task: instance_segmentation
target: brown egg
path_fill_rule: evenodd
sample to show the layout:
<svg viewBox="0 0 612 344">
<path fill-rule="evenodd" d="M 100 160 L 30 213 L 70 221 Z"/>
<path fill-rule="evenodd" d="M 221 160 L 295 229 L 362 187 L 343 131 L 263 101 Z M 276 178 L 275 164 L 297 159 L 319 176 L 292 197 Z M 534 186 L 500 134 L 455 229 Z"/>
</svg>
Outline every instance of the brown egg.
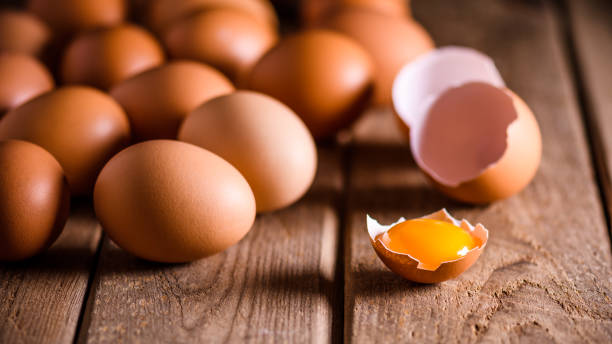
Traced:
<svg viewBox="0 0 612 344">
<path fill-rule="evenodd" d="M 410 4 L 410 0 L 305 0 L 300 2 L 300 13 L 302 21 L 305 25 L 311 26 L 319 24 L 329 15 L 336 11 L 351 7 L 359 8 L 383 14 L 392 17 L 405 18 L 409 18 L 411 14 Z"/>
<path fill-rule="evenodd" d="M 68 217 L 70 196 L 67 183 L 60 165 L 53 156 L 42 148 L 29 142 L 13 140 L 0 141 L 0 210 L 0 261 L 14 261 L 24 259 L 36 255 L 50 246 L 57 238 L 61 232 Z"/>
<path fill-rule="evenodd" d="M 124 0 L 28 0 L 27 8 L 35 14 L 44 20 L 55 30 L 59 33 L 63 34 L 100 27 L 109 27 L 117 24 L 123 21 L 126 15 L 127 6 Z"/>
<path fill-rule="evenodd" d="M 415 162 L 442 191 L 451 197 L 468 203 L 487 203 L 512 196 L 527 186 L 537 172 L 542 152 L 541 136 L 537 122 L 529 107 L 518 96 L 508 89 L 491 59 L 485 55 L 472 49 L 463 47 L 442 47 L 419 58 L 402 69 L 395 80 L 393 90 L 393 100 L 395 111 L 410 131 L 410 144 Z"/>
<path fill-rule="evenodd" d="M 439 283 L 457 277 L 473 265 L 480 256 L 488 241 L 488 231 L 482 224 L 472 225 L 465 219 L 460 221 L 452 217 L 446 210 L 446 208 L 420 218 L 444 222 L 451 224 L 466 232 L 472 239 L 475 245 L 471 250 L 466 247 L 456 253 L 460 258 L 443 261 L 437 266 L 430 266 L 406 253 L 395 251 L 385 245 L 384 235 L 395 226 L 404 222 L 404 218 L 399 219 L 396 223 L 389 225 L 382 225 L 367 215 L 367 227 L 372 245 L 377 255 L 386 266 L 395 273 L 411 281 L 422 283 Z M 439 248 L 431 248 L 431 251 L 439 251 Z M 421 246 L 420 251 L 425 249 Z"/>
<path fill-rule="evenodd" d="M 126 111 L 131 123 L 134 140 L 163 139 L 175 139 L 177 135 L 179 126 L 188 113 L 207 100 L 220 95 L 229 93 L 234 91 L 234 87 L 228 79 L 218 71 L 206 65 L 197 62 L 181 61 L 175 61 L 154 69 L 147 71 L 116 85 L 111 91 L 111 95 L 121 104 Z"/>
<path fill-rule="evenodd" d="M 129 142 L 129 123 L 121 107 L 109 96 L 93 88 L 78 86 L 60 88 L 42 95 L 7 113 L 0 123 L 0 139 L 20 139 L 36 143 L 50 152 L 60 163 L 65 171 L 72 194 L 87 194 L 92 191 L 96 176 L 107 160 Z"/>
<path fill-rule="evenodd" d="M 51 37 L 51 32 L 47 25 L 35 16 L 25 11 L 9 10 L 2 10 L 0 13 L 0 51 L 29 54 L 35 56 L 40 56 L 44 49 L 48 44 Z"/>
<path fill-rule="evenodd" d="M 95 186 L 94 203 L 96 214 L 105 231 L 114 242 L 127 251 L 141 258 L 162 262 L 188 262 L 220 252 L 239 241 L 251 228 L 255 215 L 255 200 L 247 182 L 237 170 L 227 162 L 211 152 L 187 143 L 167 140 L 153 140 L 134 145 L 124 150 L 111 159 L 101 172 Z"/>
<path fill-rule="evenodd" d="M 28 55 L 12 53 L 0 53 L 0 119 L 4 112 L 16 107 L 25 102 L 41 94 L 50 90 L 54 87 L 54 82 L 51 75 L 44 65 L 34 58 Z"/>
<path fill-rule="evenodd" d="M 162 48 L 153 36 L 141 28 L 129 24 L 82 33 L 70 43 L 63 57 L 61 69 L 62 80 L 66 83 L 86 84 L 103 89 L 107 89 L 121 81 L 146 70 L 162 64 L 164 60 L 164 54 Z"/>
<path fill-rule="evenodd" d="M 350 124 L 368 104 L 372 93 L 372 85 L 373 67 L 367 52 L 351 39 L 336 32 L 324 30 L 308 30 L 286 38 L 264 55 L 254 67 L 246 82 L 248 88 L 271 95 L 289 106 L 301 117 L 315 138 L 323 138 L 334 134 L 340 129 Z"/>
<path fill-rule="evenodd" d="M 278 38 L 276 32 L 267 25 L 261 23 L 245 12 L 229 8 L 221 8 L 201 12 L 180 20 L 169 26 L 164 35 L 164 43 L 173 57 L 192 59 L 209 64 L 223 72 L 232 80 L 239 81 L 246 75 L 261 56 L 276 43 Z"/>
<path fill-rule="evenodd" d="M 278 21 L 273 6 L 266 0 L 184 0 L 180 1 L 172 0 L 153 0 L 150 4 L 148 17 L 149 17 L 148 23 L 153 30 L 157 32 L 161 32 L 168 27 L 168 25 L 180 19 L 200 11 L 215 8 L 228 8 L 240 10 L 250 15 L 261 23 L 268 25 L 272 28 L 278 27 Z"/>
<path fill-rule="evenodd" d="M 195 144 L 217 154 L 237 168 L 246 179 L 254 193 L 258 212 L 269 211 L 286 207 L 304 195 L 312 183 L 316 171 L 317 155 L 314 141 L 307 128 L 297 115 L 286 106 L 273 98 L 262 94 L 248 91 L 239 91 L 234 93 L 212 99 L 191 112 L 184 122 L 179 133 L 179 140 Z"/>
<path fill-rule="evenodd" d="M 399 18 L 395 18 L 374 12 L 356 8 L 348 8 L 334 14 L 325 21 L 325 27 L 344 33 L 358 41 L 371 54 L 376 66 L 376 80 L 375 103 L 379 105 L 391 105 L 391 91 L 394 78 L 403 66 L 422 54 L 428 52 L 434 48 L 434 44 L 428 33 L 416 21 Z"/>
</svg>

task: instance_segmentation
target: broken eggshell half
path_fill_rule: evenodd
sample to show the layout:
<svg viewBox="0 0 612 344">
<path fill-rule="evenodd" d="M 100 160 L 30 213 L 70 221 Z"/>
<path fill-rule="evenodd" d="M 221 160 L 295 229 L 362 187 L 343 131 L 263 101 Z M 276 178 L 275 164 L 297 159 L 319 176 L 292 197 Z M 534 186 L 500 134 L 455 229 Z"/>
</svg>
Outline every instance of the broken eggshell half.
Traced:
<svg viewBox="0 0 612 344">
<path fill-rule="evenodd" d="M 367 228 L 373 248 L 378 256 L 387 267 L 395 273 L 411 281 L 415 282 L 431 284 L 440 282 L 455 278 L 468 269 L 478 258 L 482 252 L 488 240 L 488 231 L 481 223 L 474 226 L 464 219 L 460 221 L 452 217 L 444 208 L 434 213 L 421 217 L 424 219 L 430 219 L 447 222 L 465 230 L 476 240 L 477 246 L 470 250 L 462 257 L 455 260 L 448 261 L 441 263 L 438 267 L 425 266 L 408 254 L 396 252 L 388 248 L 381 239 L 383 234 L 396 225 L 405 221 L 403 217 L 394 223 L 389 225 L 382 225 L 366 214 Z"/>
<path fill-rule="evenodd" d="M 410 144 L 415 161 L 439 189 L 451 197 L 469 203 L 487 203 L 509 197 L 523 189 L 535 175 L 541 158 L 541 135 L 536 119 L 524 101 L 506 87 L 492 60 L 478 51 L 462 47 L 443 47 L 424 55 L 403 68 L 394 81 L 392 98 L 395 112 L 409 129 Z"/>
</svg>

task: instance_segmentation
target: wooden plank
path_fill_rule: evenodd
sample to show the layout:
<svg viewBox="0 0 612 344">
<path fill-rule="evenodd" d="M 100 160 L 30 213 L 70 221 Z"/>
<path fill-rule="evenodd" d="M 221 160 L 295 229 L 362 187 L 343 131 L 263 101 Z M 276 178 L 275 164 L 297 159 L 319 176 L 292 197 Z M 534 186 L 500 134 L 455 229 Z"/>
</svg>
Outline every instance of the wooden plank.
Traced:
<svg viewBox="0 0 612 344">
<path fill-rule="evenodd" d="M 591 0 L 589 1 L 566 1 L 567 8 L 570 21 L 571 36 L 577 64 L 577 70 L 583 92 L 583 99 L 586 110 L 587 122 L 597 166 L 599 170 L 600 182 L 607 206 L 608 214 L 612 213 L 612 177 L 610 173 L 612 169 L 612 32 L 612 2 L 605 0 Z"/>
<path fill-rule="evenodd" d="M 56 243 L 44 254 L 23 262 L 0 265 L 0 343 L 72 343 L 87 289 L 89 277 L 94 264 L 94 258 L 100 237 L 99 225 L 95 219 L 91 205 L 87 204 L 80 204 L 72 209 L 72 213 L 62 234 Z"/>
<path fill-rule="evenodd" d="M 99 267 L 79 342 L 98 343 L 139 342 L 191 343 L 198 342 L 330 342 L 332 335 L 332 311 L 338 228 L 338 218 L 335 207 L 342 187 L 339 152 L 324 148 L 319 150 L 319 170 L 313 187 L 303 200 L 284 210 L 258 216 L 254 227 L 241 242 L 223 253 L 190 264 L 178 265 L 155 264 L 136 259 L 107 241 L 102 250 Z"/>
<path fill-rule="evenodd" d="M 543 136 L 543 160 L 536 178 L 528 188 L 513 198 L 486 206 L 469 206 L 452 202 L 437 192 L 428 184 L 411 159 L 407 145 L 398 144 L 395 137 L 388 142 L 361 140 L 355 145 L 349 183 L 350 187 L 347 243 L 345 303 L 345 340 L 358 343 L 421 342 L 612 342 L 612 312 L 611 293 L 612 259 L 601 205 L 598 198 L 569 68 L 563 52 L 561 38 L 551 4 L 543 1 L 430 0 L 414 2 L 415 16 L 429 29 L 438 45 L 458 44 L 474 47 L 493 57 L 508 85 L 526 100 L 538 118 Z M 446 206 L 455 216 L 486 224 L 490 230 L 490 240 L 483 254 L 472 268 L 456 279 L 435 285 L 419 285 L 403 280 L 387 270 L 373 252 L 365 227 L 365 214 L 369 213 L 387 223 L 401 216 L 418 217 Z M 390 117 L 388 111 L 373 116 Z"/>
</svg>

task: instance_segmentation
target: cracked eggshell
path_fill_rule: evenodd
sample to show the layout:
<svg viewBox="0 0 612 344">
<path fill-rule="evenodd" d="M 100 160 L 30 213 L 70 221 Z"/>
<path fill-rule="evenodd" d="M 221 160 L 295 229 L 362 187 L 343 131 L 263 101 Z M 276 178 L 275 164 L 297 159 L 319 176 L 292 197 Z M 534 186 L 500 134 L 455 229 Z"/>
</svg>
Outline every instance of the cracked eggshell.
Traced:
<svg viewBox="0 0 612 344">
<path fill-rule="evenodd" d="M 472 49 L 459 47 L 446 47 L 435 50 L 403 68 L 394 82 L 393 95 L 394 110 L 406 126 L 410 128 L 410 141 L 412 153 L 417 164 L 442 192 L 455 199 L 470 203 L 487 203 L 512 196 L 524 188 L 532 179 L 537 171 L 541 156 L 541 136 L 536 119 L 524 101 L 506 87 L 493 62 L 490 58 Z"/>
<path fill-rule="evenodd" d="M 421 266 L 420 262 L 416 259 L 407 254 L 395 252 L 387 248 L 379 237 L 381 235 L 397 224 L 406 221 L 403 217 L 391 225 L 382 225 L 368 215 L 366 217 L 368 233 L 370 237 L 372 245 L 377 255 L 387 267 L 395 273 L 411 281 L 430 284 L 442 282 L 450 279 L 455 278 L 468 269 L 478 258 L 482 252 L 488 240 L 488 231 L 481 223 L 474 226 L 464 219 L 460 221 L 452 217 L 445 209 L 441 210 L 421 218 L 443 221 L 450 223 L 467 231 L 478 243 L 476 247 L 469 251 L 465 256 L 455 260 L 444 262 L 434 270 L 429 270 Z"/>
</svg>

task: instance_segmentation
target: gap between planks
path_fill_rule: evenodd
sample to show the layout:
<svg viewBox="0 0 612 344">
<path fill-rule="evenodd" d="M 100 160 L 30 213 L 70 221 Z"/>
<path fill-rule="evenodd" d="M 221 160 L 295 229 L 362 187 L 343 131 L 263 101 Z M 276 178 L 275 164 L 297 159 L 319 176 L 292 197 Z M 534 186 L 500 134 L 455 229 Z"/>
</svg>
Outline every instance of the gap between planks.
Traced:
<svg viewBox="0 0 612 344">
<path fill-rule="evenodd" d="M 608 150 L 602 136 L 612 132 L 606 132 L 607 127 L 603 126 L 600 119 L 605 115 L 602 110 L 597 110 L 598 105 L 603 106 L 592 92 L 598 91 L 596 83 L 587 81 L 589 71 L 587 68 L 595 68 L 600 67 L 607 78 L 612 78 L 612 74 L 605 74 L 612 72 L 612 56 L 608 56 L 608 66 L 602 66 L 588 65 L 589 61 L 580 54 L 589 55 L 596 53 L 606 54 L 606 52 L 596 51 L 587 51 L 587 49 L 596 49 L 595 45 L 583 45 L 581 50 L 578 44 L 581 38 L 588 40 L 599 40 L 600 47 L 605 48 L 605 45 L 612 45 L 612 39 L 608 40 L 595 32 L 584 22 L 586 14 L 584 9 L 593 9 L 597 3 L 600 7 L 604 2 L 600 0 L 580 1 L 559 0 L 556 7 L 561 34 L 565 39 L 566 45 L 565 47 L 570 70 L 574 80 L 576 94 L 584 124 L 585 134 L 587 138 L 592 160 L 592 164 L 599 191 L 599 195 L 604 209 L 609 238 L 612 242 L 612 182 L 609 164 L 612 163 Z M 587 21 L 597 21 L 597 24 L 604 24 L 606 14 L 599 13 L 597 18 L 588 17 Z M 612 31 L 612 15 L 607 14 L 608 20 L 607 29 Z M 612 11 L 612 6 L 608 5 L 608 9 Z M 612 87 L 612 81 L 607 85 Z"/>
</svg>

